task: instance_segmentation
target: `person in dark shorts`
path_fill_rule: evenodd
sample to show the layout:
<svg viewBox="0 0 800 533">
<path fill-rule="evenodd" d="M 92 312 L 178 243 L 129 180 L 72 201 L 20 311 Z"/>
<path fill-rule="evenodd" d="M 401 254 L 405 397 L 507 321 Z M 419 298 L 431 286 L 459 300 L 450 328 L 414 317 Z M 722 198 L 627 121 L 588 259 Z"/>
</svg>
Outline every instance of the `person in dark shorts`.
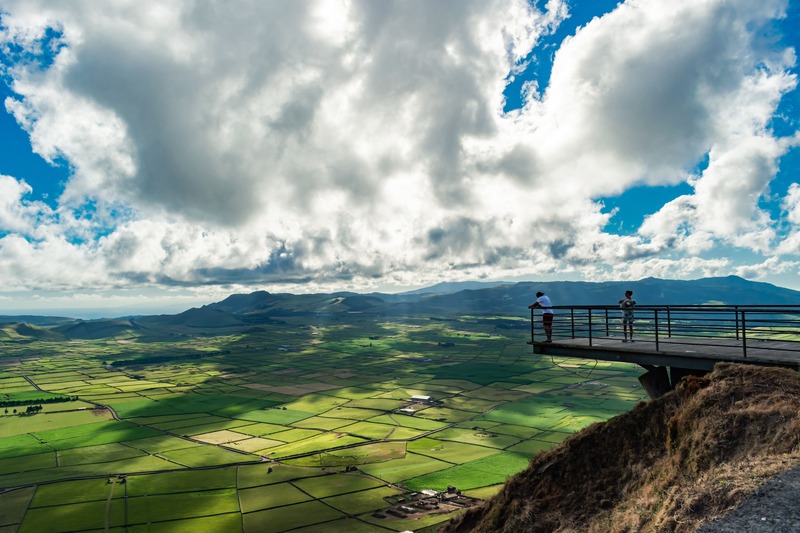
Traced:
<svg viewBox="0 0 800 533">
<path fill-rule="evenodd" d="M 625 292 L 625 297 L 618 301 L 622 312 L 622 320 L 624 337 L 623 342 L 634 342 L 633 337 L 633 332 L 634 310 L 636 303 L 636 301 L 632 299 L 633 291 L 629 290 Z"/>
<path fill-rule="evenodd" d="M 535 302 L 529 306 L 529 309 L 540 308 L 542 309 L 542 319 L 543 327 L 546 337 L 545 342 L 549 343 L 552 342 L 552 327 L 554 315 L 551 300 L 542 292 L 537 292 L 536 294 L 537 298 Z"/>
</svg>

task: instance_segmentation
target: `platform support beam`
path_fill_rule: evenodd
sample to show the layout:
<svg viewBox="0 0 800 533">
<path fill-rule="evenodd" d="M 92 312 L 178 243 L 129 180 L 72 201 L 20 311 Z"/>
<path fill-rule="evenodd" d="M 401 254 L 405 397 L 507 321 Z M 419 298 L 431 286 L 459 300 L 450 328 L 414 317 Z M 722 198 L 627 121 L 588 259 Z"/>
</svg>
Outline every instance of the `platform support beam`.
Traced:
<svg viewBox="0 0 800 533">
<path fill-rule="evenodd" d="M 651 399 L 656 399 L 664 395 L 672 389 L 668 372 L 667 367 L 661 366 L 648 367 L 648 372 L 638 377 L 640 383 Z"/>
<path fill-rule="evenodd" d="M 708 371 L 702 370 L 673 367 L 646 365 L 640 365 L 648 371 L 638 378 L 642 386 L 651 399 L 657 399 L 675 388 L 682 378 L 689 375 L 693 375 L 700 376 L 705 375 Z"/>
</svg>

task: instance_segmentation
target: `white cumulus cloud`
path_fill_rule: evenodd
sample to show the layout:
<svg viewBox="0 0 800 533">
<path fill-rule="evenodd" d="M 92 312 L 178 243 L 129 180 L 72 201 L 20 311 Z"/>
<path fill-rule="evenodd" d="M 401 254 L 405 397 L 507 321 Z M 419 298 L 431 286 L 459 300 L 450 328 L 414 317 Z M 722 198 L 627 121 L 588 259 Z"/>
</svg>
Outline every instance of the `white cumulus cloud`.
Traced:
<svg viewBox="0 0 800 533">
<path fill-rule="evenodd" d="M 758 205 L 776 174 L 780 157 L 797 142 L 776 137 L 768 126 L 783 96 L 795 88 L 794 53 L 760 37 L 787 7 L 784 1 L 712 0 L 630 0 L 587 24 L 559 45 L 547 87 L 531 86 L 522 108 L 505 113 L 503 90 L 530 52 L 569 15 L 567 2 L 551 0 L 539 9 L 526 0 L 386 1 L 327 0 L 239 2 L 91 1 L 6 0 L 3 7 L 0 41 L 30 53 L 4 68 L 14 94 L 4 105 L 30 136 L 34 149 L 48 160 L 66 159 L 73 171 L 54 212 L 25 200 L 26 184 L 2 177 L 0 268 L 21 287 L 87 286 L 93 279 L 97 287 L 292 283 L 313 286 L 411 284 L 437 280 L 578 271 L 589 277 L 731 271 L 729 260 L 692 258 L 723 243 L 769 255 L 775 252 L 777 222 Z M 635 186 L 686 184 L 694 191 L 665 204 L 645 220 L 637 234 L 617 235 L 605 230 L 613 214 L 603 212 L 600 198 L 618 195 Z M 50 269 L 44 255 L 84 270 L 74 275 Z M 790 214 L 796 211 L 793 190 L 786 201 Z"/>
</svg>

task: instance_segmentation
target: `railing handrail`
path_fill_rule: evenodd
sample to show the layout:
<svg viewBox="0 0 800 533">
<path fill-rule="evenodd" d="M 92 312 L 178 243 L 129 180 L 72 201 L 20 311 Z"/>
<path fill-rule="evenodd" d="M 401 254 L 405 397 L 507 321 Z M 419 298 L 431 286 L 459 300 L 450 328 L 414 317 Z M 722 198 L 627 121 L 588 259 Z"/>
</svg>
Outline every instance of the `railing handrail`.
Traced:
<svg viewBox="0 0 800 533">
<path fill-rule="evenodd" d="M 777 310 L 784 310 L 796 312 L 800 312 L 800 305 L 788 305 L 768 304 L 764 305 L 748 304 L 743 305 L 727 304 L 663 304 L 649 305 L 637 304 L 635 310 L 646 309 L 663 309 L 678 310 L 685 309 L 707 311 L 732 310 L 736 309 L 749 311 L 758 310 L 773 312 Z M 601 305 L 599 304 L 580 304 L 578 305 L 553 305 L 551 308 L 555 310 L 560 309 L 620 309 L 618 304 Z"/>
</svg>

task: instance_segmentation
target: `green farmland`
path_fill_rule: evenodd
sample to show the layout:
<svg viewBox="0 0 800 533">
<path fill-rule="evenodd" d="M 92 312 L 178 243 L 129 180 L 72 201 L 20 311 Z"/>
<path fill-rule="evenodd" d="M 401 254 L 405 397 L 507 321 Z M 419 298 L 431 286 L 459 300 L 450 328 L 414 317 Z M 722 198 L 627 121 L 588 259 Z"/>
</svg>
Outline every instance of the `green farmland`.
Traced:
<svg viewBox="0 0 800 533">
<path fill-rule="evenodd" d="M 496 328 L 491 320 L 410 318 L 392 319 L 354 315 L 350 317 L 291 317 L 250 328 L 189 328 L 178 333 L 155 335 L 131 331 L 120 337 L 68 341 L 0 339 L 0 397 L 17 404 L 0 408 L 0 532 L 150 531 L 249 532 L 318 531 L 434 531 L 450 514 L 402 518 L 384 513 L 405 493 L 427 489 L 442 491 L 450 484 L 477 498 L 491 497 L 508 477 L 523 469 L 535 453 L 551 448 L 584 427 L 624 412 L 646 397 L 637 380 L 638 368 L 628 364 L 533 356 L 524 330 Z M 31 415 L 25 406 L 39 399 L 56 399 Z M 413 395 L 431 398 L 411 402 Z"/>
</svg>

